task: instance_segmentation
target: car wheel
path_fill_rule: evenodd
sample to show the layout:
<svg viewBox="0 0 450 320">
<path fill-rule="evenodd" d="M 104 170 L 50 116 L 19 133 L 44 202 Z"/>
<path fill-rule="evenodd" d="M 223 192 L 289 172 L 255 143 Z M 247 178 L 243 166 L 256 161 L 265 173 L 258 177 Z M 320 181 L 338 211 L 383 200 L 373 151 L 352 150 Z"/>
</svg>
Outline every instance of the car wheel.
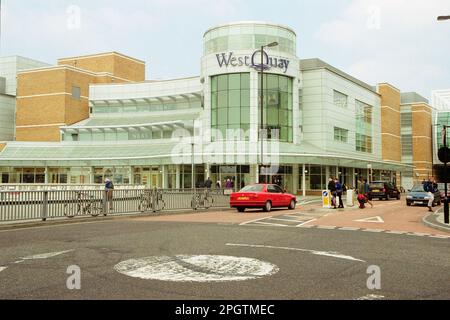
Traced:
<svg viewBox="0 0 450 320">
<path fill-rule="evenodd" d="M 242 207 L 238 207 L 237 210 L 237 211 L 241 213 L 245 212 L 246 208 Z"/>
<path fill-rule="evenodd" d="M 410 202 L 406 202 L 407 206 L 411 206 L 411 203 Z"/>
<path fill-rule="evenodd" d="M 401 196 L 399 192 L 397 195 L 397 200 L 400 200 L 401 198 Z"/>
<path fill-rule="evenodd" d="M 269 201 L 267 201 L 263 209 L 265 213 L 266 212 L 270 212 L 272 209 L 272 203 Z"/>
<path fill-rule="evenodd" d="M 288 208 L 290 210 L 294 210 L 296 207 L 296 203 L 294 199 L 292 199 Z"/>
<path fill-rule="evenodd" d="M 386 201 L 389 201 L 390 199 L 390 197 L 389 192 L 386 196 Z"/>
</svg>

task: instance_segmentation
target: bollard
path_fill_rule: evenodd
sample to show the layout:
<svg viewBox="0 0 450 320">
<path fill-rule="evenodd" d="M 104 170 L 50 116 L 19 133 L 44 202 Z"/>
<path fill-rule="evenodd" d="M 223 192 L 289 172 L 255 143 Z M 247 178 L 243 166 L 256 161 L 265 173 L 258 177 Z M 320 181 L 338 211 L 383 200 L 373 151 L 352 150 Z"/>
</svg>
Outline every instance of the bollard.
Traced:
<svg viewBox="0 0 450 320">
<path fill-rule="evenodd" d="M 42 216 L 42 220 L 44 223 L 47 219 L 48 213 L 48 191 L 44 191 L 43 196 L 43 201 Z"/>
</svg>

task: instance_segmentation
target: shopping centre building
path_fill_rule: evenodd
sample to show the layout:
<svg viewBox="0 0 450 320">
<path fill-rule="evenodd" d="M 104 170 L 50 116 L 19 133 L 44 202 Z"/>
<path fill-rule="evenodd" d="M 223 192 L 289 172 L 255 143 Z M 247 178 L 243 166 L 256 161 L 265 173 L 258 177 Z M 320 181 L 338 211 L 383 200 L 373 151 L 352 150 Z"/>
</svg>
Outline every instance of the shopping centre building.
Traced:
<svg viewBox="0 0 450 320">
<path fill-rule="evenodd" d="M 291 192 L 309 194 L 325 189 L 329 176 L 337 176 L 349 186 L 355 186 L 358 177 L 374 180 L 390 180 L 409 188 L 414 181 L 420 181 L 432 174 L 432 109 L 427 100 L 415 93 L 404 93 L 386 82 L 373 86 L 357 79 L 319 59 L 299 59 L 297 51 L 297 37 L 295 31 L 286 26 L 260 22 L 238 22 L 211 28 L 204 34 L 200 76 L 162 81 L 145 81 L 145 62 L 116 52 L 60 59 L 56 66 L 38 65 L 17 72 L 17 92 L 8 95 L 15 98 L 16 115 L 2 122 L 15 123 L 14 140 L 7 135 L 0 144 L 0 173 L 3 183 L 42 183 L 81 184 L 102 183 L 107 176 L 119 184 L 139 184 L 162 188 L 191 188 L 194 167 L 194 182 L 197 186 L 209 176 L 214 181 L 233 180 L 236 187 L 257 182 L 277 182 Z M 265 48 L 261 55 L 261 47 L 274 42 L 278 45 Z"/>
</svg>

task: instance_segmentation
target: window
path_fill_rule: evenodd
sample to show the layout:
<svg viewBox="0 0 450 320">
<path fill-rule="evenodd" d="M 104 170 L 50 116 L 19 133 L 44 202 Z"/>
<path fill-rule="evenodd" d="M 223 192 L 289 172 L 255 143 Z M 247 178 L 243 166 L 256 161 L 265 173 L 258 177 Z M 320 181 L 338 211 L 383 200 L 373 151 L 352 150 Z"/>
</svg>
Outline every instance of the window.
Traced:
<svg viewBox="0 0 450 320">
<path fill-rule="evenodd" d="M 372 110 L 373 110 L 372 106 L 356 100 L 356 117 L 357 121 L 361 121 L 370 124 L 372 124 Z"/>
<path fill-rule="evenodd" d="M 72 98 L 76 100 L 81 100 L 81 91 L 80 87 L 74 86 L 72 86 Z"/>
<path fill-rule="evenodd" d="M 263 105 L 264 115 L 263 120 L 264 126 L 267 130 L 267 139 L 278 139 L 283 142 L 293 142 L 293 82 L 292 78 L 284 76 L 272 74 L 264 74 L 264 82 Z M 259 104 L 258 119 L 260 122 L 261 106 L 261 98 L 259 98 L 260 103 Z M 261 76 L 259 75 L 258 83 L 261 83 Z M 259 89 L 258 97 L 262 96 Z M 276 130 L 279 132 L 277 137 Z"/>
<path fill-rule="evenodd" d="M 216 76 L 211 78 L 211 119 L 212 137 L 213 141 L 228 139 L 239 139 L 248 140 L 249 136 L 250 120 L 250 75 L 247 73 L 232 74 Z M 228 128 L 233 130 L 233 137 L 226 137 Z"/>
<path fill-rule="evenodd" d="M 347 143 L 348 141 L 348 130 L 336 127 L 334 127 L 334 140 L 337 141 L 343 142 Z"/>
<path fill-rule="evenodd" d="M 347 108 L 348 104 L 348 96 L 342 93 L 335 90 L 334 91 L 334 104 L 339 107 L 343 108 Z"/>
<path fill-rule="evenodd" d="M 407 128 L 412 127 L 412 113 L 401 113 L 401 127 L 403 128 Z"/>
<path fill-rule="evenodd" d="M 370 136 L 359 134 L 357 132 L 356 137 L 356 151 L 370 153 L 372 153 L 372 137 Z"/>
<path fill-rule="evenodd" d="M 401 137 L 402 151 L 402 155 L 405 156 L 410 156 L 414 155 L 411 153 L 413 152 L 412 147 L 412 135 L 402 135 Z"/>
</svg>

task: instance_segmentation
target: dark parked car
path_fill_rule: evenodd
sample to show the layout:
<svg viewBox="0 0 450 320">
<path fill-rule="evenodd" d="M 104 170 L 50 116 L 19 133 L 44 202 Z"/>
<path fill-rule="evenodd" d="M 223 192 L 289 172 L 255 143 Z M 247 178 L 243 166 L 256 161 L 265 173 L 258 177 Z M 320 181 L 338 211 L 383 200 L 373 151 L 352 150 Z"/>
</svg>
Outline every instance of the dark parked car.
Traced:
<svg viewBox="0 0 450 320">
<path fill-rule="evenodd" d="M 384 200 L 389 200 L 392 198 L 399 200 L 400 200 L 401 196 L 401 193 L 397 187 L 393 184 L 389 182 L 381 181 L 375 181 L 369 184 L 369 192 L 368 196 L 370 201 L 371 199 L 378 198 L 379 200 L 386 199 Z"/>
<path fill-rule="evenodd" d="M 412 204 L 416 205 L 417 204 L 427 205 L 429 200 L 427 191 L 424 191 L 424 187 L 423 184 L 417 184 L 408 192 L 406 202 L 407 206 L 411 206 Z M 434 194 L 434 201 L 432 206 L 434 207 L 436 205 L 441 205 L 441 195 L 439 190 L 437 190 Z"/>
</svg>

